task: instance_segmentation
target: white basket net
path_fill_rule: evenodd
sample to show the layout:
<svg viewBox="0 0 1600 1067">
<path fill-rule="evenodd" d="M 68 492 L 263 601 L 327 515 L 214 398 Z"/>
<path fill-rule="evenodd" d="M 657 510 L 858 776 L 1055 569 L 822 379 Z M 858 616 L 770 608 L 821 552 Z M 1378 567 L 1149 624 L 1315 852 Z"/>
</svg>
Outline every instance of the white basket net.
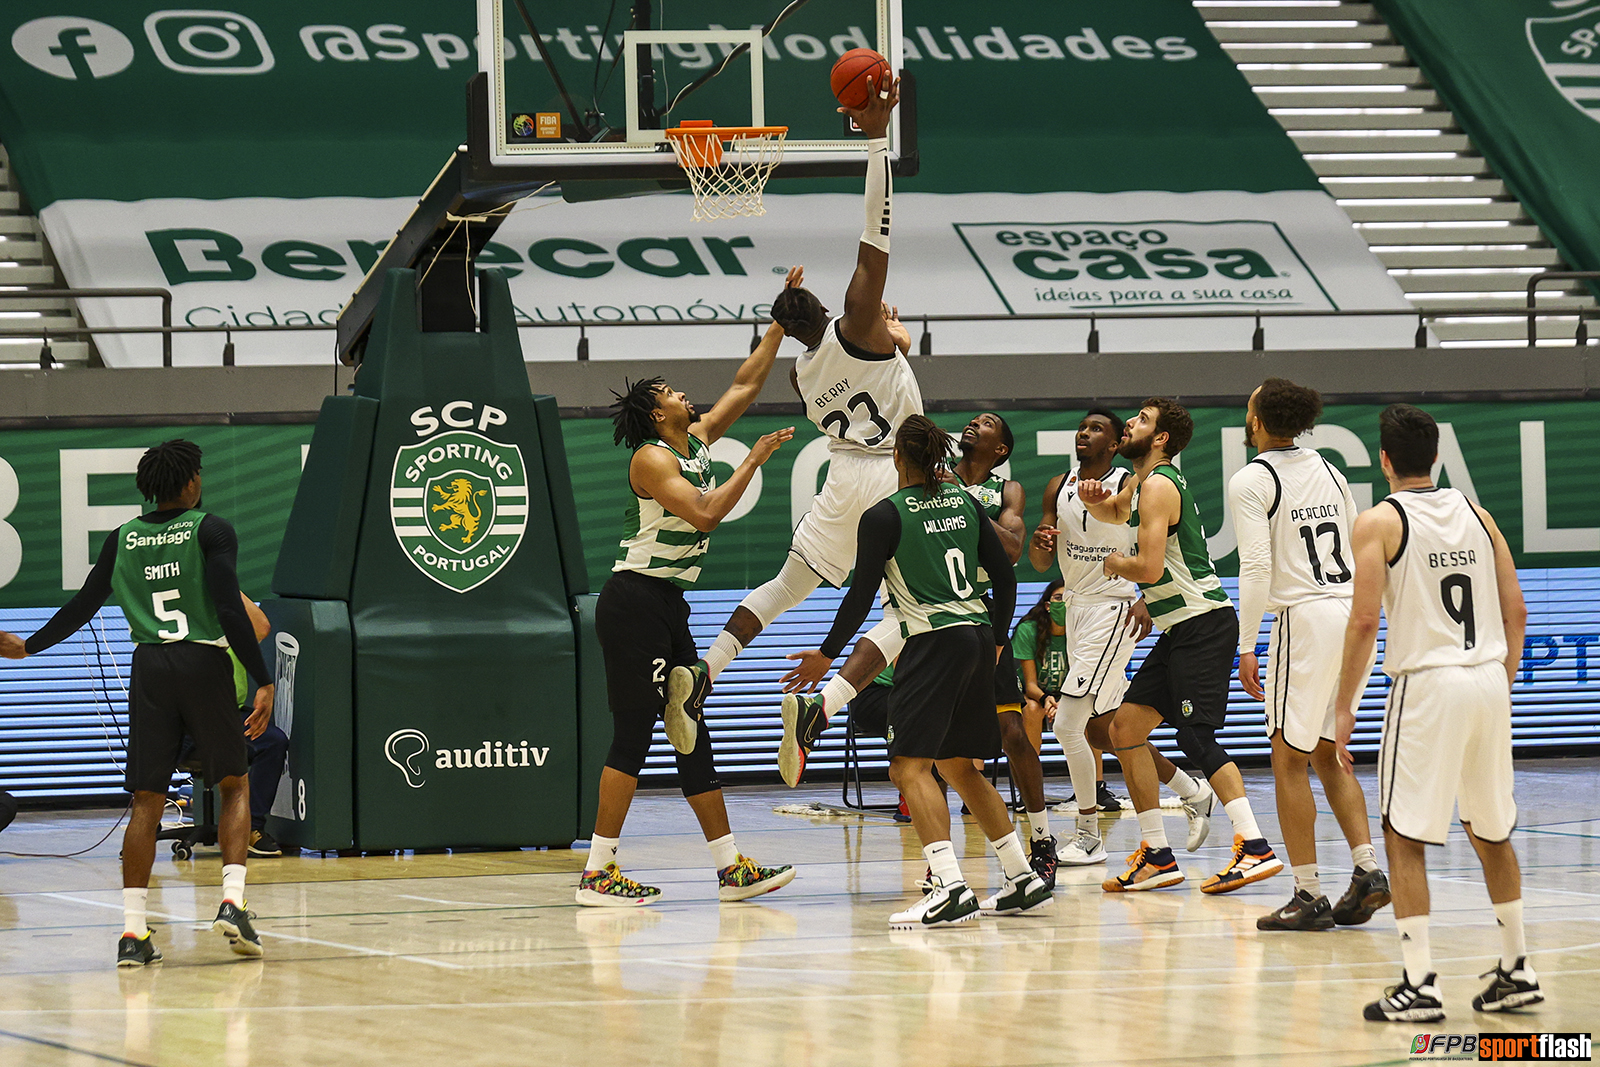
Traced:
<svg viewBox="0 0 1600 1067">
<path fill-rule="evenodd" d="M 726 140 L 715 130 L 695 131 L 687 136 L 669 137 L 679 163 L 686 173 L 695 202 L 693 219 L 698 221 L 764 215 L 763 192 L 768 178 L 782 158 L 787 128 L 774 128 L 768 131 L 744 133 Z"/>
</svg>

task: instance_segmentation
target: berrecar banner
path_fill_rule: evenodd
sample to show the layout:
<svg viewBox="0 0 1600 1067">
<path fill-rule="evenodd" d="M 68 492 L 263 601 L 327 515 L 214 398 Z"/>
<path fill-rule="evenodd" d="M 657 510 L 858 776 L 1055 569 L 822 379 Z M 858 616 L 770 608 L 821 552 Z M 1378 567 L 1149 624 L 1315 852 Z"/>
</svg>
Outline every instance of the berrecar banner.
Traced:
<svg viewBox="0 0 1600 1067">
<path fill-rule="evenodd" d="M 1376 6 L 1452 111 L 1464 131 L 1574 269 L 1600 270 L 1600 201 L 1594 177 L 1600 170 L 1600 4 L 1578 0 L 1453 0 L 1447 5 L 1425 0 L 1374 0 Z"/>
<path fill-rule="evenodd" d="M 984 7 L 955 0 L 919 0 L 904 6 L 904 69 L 915 78 L 920 172 L 896 181 L 888 298 L 908 315 L 1141 312 L 1156 320 L 1101 326 L 1104 351 L 1244 348 L 1251 322 L 1183 318 L 1184 311 L 1406 309 L 1405 298 L 1186 0 L 1026 0 Z M 160 286 L 172 290 L 176 322 L 200 326 L 330 324 L 453 149 L 465 139 L 463 87 L 478 65 L 472 4 L 394 0 L 379 13 L 354 0 L 289 0 L 240 12 L 154 9 L 124 0 L 12 0 L 0 16 L 0 137 L 71 285 Z M 521 331 L 527 359 L 572 359 L 578 322 L 622 322 L 635 328 L 592 333 L 591 358 L 689 357 L 738 349 L 737 332 L 656 327 L 656 322 L 721 322 L 764 315 L 789 266 L 802 263 L 819 294 L 843 294 L 864 221 L 859 178 L 771 182 L 764 217 L 698 223 L 686 192 L 567 205 L 553 187 L 515 206 L 479 262 L 507 269 L 518 322 L 572 326 Z M 941 325 L 941 353 L 1082 350 L 1087 322 Z M 767 75 L 784 84 L 826 86 L 832 61 L 855 41 L 847 25 L 827 40 L 780 26 L 768 42 Z M 1401 317 L 1275 324 L 1273 343 L 1304 347 L 1409 346 L 1412 328 Z M 597 31 L 589 0 L 546 0 L 536 15 L 558 63 L 574 63 Z M 234 335 L 239 362 L 325 362 L 333 344 L 326 332 Z M 663 50 L 661 81 L 680 87 L 712 70 L 713 54 L 700 44 Z M 92 325 L 151 325 L 150 309 L 130 301 L 85 301 L 82 310 Z M 149 365 L 161 357 L 154 337 L 96 339 L 108 364 Z M 782 3 L 698 4 L 696 18 L 765 22 Z M 178 363 L 218 363 L 221 337 L 178 337 Z M 501 42 L 509 73 L 541 61 L 516 37 Z M 611 99 L 585 76 L 572 91 Z M 118 116 L 85 130 L 85 114 Z"/>
</svg>

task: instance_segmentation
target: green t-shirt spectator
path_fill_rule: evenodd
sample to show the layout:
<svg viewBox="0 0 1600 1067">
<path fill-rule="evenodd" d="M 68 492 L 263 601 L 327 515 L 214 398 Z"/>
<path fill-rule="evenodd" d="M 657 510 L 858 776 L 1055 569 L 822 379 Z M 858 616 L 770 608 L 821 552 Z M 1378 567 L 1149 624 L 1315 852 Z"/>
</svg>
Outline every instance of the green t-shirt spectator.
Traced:
<svg viewBox="0 0 1600 1067">
<path fill-rule="evenodd" d="M 1067 667 L 1065 644 L 1065 635 L 1050 635 L 1047 639 L 1045 655 L 1042 662 L 1034 663 L 1039 686 L 1046 695 L 1058 695 Z M 1024 660 L 1035 661 L 1037 656 L 1037 624 L 1032 620 L 1026 620 L 1018 625 L 1012 640 L 1012 653 L 1018 665 L 1019 683 L 1022 679 L 1021 664 Z"/>
</svg>

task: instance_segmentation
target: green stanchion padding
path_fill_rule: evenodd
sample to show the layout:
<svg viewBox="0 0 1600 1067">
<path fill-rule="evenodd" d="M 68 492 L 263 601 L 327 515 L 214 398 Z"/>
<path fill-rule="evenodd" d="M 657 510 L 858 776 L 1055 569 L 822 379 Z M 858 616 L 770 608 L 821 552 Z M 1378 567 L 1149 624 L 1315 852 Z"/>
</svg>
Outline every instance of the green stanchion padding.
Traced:
<svg viewBox="0 0 1600 1067">
<path fill-rule="evenodd" d="M 580 773 L 578 778 L 579 838 L 586 838 L 592 833 L 597 812 L 599 779 L 613 736 L 613 725 L 608 705 L 604 664 L 595 626 L 595 616 L 598 594 L 584 594 L 574 598 L 574 610 L 578 622 L 579 724 Z"/>
<path fill-rule="evenodd" d="M 571 477 L 560 422 L 559 410 L 554 396 L 537 396 L 534 401 L 538 411 L 542 446 L 546 464 L 546 476 L 555 524 L 556 540 L 568 592 L 572 595 L 589 593 L 588 577 L 581 534 L 578 523 Z"/>
<path fill-rule="evenodd" d="M 273 593 L 282 596 L 348 601 L 357 537 L 359 532 L 378 405 L 367 397 L 329 396 L 323 402 L 290 514 L 272 582 Z"/>
<path fill-rule="evenodd" d="M 274 627 L 261 648 L 275 681 L 274 723 L 289 734 L 290 744 L 285 770 L 267 824 L 267 831 L 283 842 L 314 850 L 349 849 L 354 843 L 352 772 L 352 643 L 348 607 L 343 601 L 281 598 L 266 600 L 261 607 Z"/>
<path fill-rule="evenodd" d="M 557 517 L 553 489 L 571 512 L 571 487 L 552 486 L 545 440 L 559 441 L 552 402 L 540 406 L 530 391 L 505 279 L 491 272 L 484 278 L 480 332 L 423 332 L 419 326 L 415 271 L 389 272 L 357 385 L 358 395 L 379 403 L 350 596 L 354 645 L 356 838 L 363 849 L 469 846 L 567 845 L 576 837 L 578 766 L 576 644 L 559 527 L 576 516 Z"/>
</svg>

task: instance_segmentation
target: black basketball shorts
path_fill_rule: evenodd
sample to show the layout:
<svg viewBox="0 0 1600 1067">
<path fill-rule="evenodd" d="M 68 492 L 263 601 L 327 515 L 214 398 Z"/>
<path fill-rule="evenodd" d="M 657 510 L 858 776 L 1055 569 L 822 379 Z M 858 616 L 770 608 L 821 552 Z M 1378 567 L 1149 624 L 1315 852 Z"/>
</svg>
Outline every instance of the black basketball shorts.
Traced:
<svg viewBox="0 0 1600 1067">
<path fill-rule="evenodd" d="M 957 625 L 909 637 L 898 659 L 889 704 L 889 756 L 939 759 L 962 758 L 991 759 L 999 754 L 1001 746 L 994 700 L 995 641 L 989 625 Z"/>
<path fill-rule="evenodd" d="M 133 654 L 130 683 L 128 758 L 125 781 L 126 790 L 166 794 L 187 734 L 195 743 L 195 753 L 208 783 L 248 773 L 248 754 L 243 725 L 239 715 L 231 661 L 224 648 L 194 642 L 138 643 Z"/>
<path fill-rule="evenodd" d="M 1172 727 L 1205 726 L 1220 730 L 1224 724 L 1238 638 L 1238 615 L 1232 606 L 1224 606 L 1166 628 L 1127 688 L 1123 702 L 1153 707 Z"/>
</svg>

